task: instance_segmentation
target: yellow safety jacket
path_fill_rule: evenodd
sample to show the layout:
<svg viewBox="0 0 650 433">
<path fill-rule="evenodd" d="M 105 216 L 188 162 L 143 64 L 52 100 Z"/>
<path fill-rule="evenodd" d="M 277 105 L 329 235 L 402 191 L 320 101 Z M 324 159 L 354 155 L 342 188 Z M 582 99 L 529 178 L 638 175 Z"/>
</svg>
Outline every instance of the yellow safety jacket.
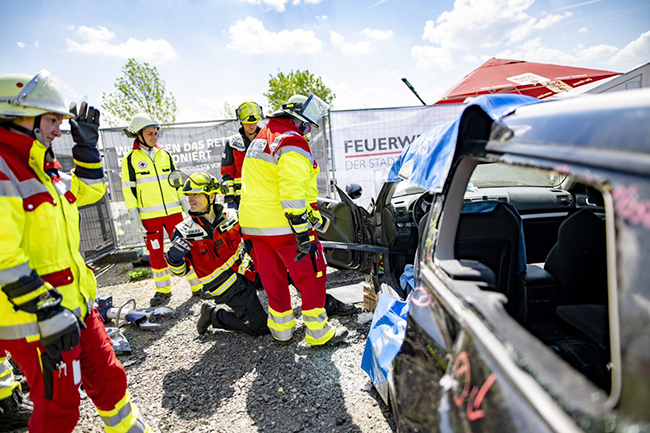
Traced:
<svg viewBox="0 0 650 433">
<path fill-rule="evenodd" d="M 171 154 L 162 148 L 156 147 L 153 160 L 145 151 L 141 150 L 136 140 L 133 147 L 122 160 L 122 189 L 127 210 L 137 207 L 141 220 L 167 216 L 183 212 L 178 191 L 168 183 L 168 175 L 176 169 Z"/>
<path fill-rule="evenodd" d="M 297 127 L 286 117 L 270 118 L 267 126 L 263 128 L 249 146 L 243 165 L 242 174 L 242 197 L 239 212 L 239 216 L 242 233 L 247 235 L 270 236 L 293 234 L 285 213 L 298 215 L 307 212 L 322 220 L 316 204 L 318 195 L 317 182 L 318 166 L 311 152 L 309 144 Z"/>
<path fill-rule="evenodd" d="M 74 159 L 78 167 L 70 174 L 60 172 L 49 162 L 47 174 L 45 157 L 47 146 L 25 135 L 12 132 L 0 127 L 0 223 L 0 287 L 17 282 L 20 278 L 29 276 L 34 271 L 45 281 L 56 287 L 62 296 L 62 305 L 83 319 L 94 302 L 97 286 L 93 273 L 86 265 L 79 251 L 80 241 L 79 214 L 78 207 L 96 202 L 104 195 L 106 187 L 102 179 L 103 173 L 100 162 L 85 163 Z M 36 315 L 15 310 L 4 291 L 0 290 L 0 339 L 5 340 L 25 339 L 29 342 L 40 339 Z M 35 291 L 46 291 L 45 285 Z"/>
</svg>

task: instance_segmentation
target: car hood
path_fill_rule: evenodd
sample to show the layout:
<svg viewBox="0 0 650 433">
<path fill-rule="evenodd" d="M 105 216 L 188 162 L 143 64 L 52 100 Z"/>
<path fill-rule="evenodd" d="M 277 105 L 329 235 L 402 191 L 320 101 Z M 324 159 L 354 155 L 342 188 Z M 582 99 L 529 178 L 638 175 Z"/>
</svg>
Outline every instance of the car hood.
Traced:
<svg viewBox="0 0 650 433">
<path fill-rule="evenodd" d="M 392 182 L 406 180 L 416 185 L 433 192 L 441 191 L 449 171 L 456 147 L 458 138 L 460 124 L 470 107 L 478 106 L 494 121 L 511 114 L 517 107 L 542 102 L 535 98 L 521 95 L 507 94 L 500 95 L 488 95 L 480 96 L 471 102 L 467 106 L 455 121 L 437 126 L 425 132 L 405 148 L 388 173 L 387 181 Z M 468 112 L 474 112 L 474 108 Z"/>
</svg>

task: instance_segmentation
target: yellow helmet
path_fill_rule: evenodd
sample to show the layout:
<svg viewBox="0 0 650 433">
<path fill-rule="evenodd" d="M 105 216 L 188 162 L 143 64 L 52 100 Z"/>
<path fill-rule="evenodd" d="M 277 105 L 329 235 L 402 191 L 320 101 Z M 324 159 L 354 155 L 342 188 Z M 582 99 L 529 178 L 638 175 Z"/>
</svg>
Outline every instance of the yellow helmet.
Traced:
<svg viewBox="0 0 650 433">
<path fill-rule="evenodd" d="M 65 103 L 62 95 L 53 80 L 49 71 L 43 70 L 33 77 L 21 74 L 8 75 L 0 77 L 0 118 L 9 119 L 27 117 L 35 117 L 47 113 L 53 113 L 62 115 L 67 118 L 73 118 Z"/>
<path fill-rule="evenodd" d="M 123 132 L 130 138 L 135 138 L 145 129 L 149 127 L 153 127 L 160 128 L 159 121 L 152 115 L 148 113 L 137 113 L 132 119 L 129 127 L 123 129 Z"/>
<path fill-rule="evenodd" d="M 203 171 L 199 171 L 189 175 L 183 186 L 181 193 L 185 195 L 190 194 L 204 194 L 209 195 L 213 193 L 222 193 L 222 187 L 215 177 Z"/>
<path fill-rule="evenodd" d="M 264 118 L 263 112 L 261 106 L 254 102 L 248 102 L 248 101 L 241 104 L 236 110 L 236 115 L 238 120 L 242 123 L 256 123 L 260 121 Z"/>
<path fill-rule="evenodd" d="M 314 127 L 318 128 L 318 119 L 329 109 L 329 105 L 316 96 L 315 94 L 311 93 L 309 97 L 305 97 L 304 95 L 296 94 L 290 97 L 282 106 L 281 111 L 273 114 L 275 116 L 285 113 L 297 119 L 310 124 Z"/>
</svg>

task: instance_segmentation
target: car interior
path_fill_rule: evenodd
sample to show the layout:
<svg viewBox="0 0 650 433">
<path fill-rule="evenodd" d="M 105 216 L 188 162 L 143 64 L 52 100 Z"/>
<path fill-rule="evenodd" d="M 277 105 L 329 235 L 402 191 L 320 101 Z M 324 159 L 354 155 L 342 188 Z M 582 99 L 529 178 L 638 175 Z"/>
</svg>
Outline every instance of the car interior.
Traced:
<svg viewBox="0 0 650 433">
<path fill-rule="evenodd" d="M 457 222 L 443 226 L 442 230 L 456 229 L 453 244 L 453 258 L 467 268 L 475 269 L 483 280 L 482 289 L 502 293 L 507 299 L 505 310 L 531 334 L 606 393 L 610 393 L 612 386 L 608 299 L 606 213 L 604 196 L 596 187 L 582 183 L 575 177 L 529 167 L 516 167 L 501 163 L 477 164 L 466 187 Z M 422 232 L 431 195 L 425 192 L 411 203 L 413 222 Z M 446 203 L 445 213 L 450 211 Z"/>
</svg>

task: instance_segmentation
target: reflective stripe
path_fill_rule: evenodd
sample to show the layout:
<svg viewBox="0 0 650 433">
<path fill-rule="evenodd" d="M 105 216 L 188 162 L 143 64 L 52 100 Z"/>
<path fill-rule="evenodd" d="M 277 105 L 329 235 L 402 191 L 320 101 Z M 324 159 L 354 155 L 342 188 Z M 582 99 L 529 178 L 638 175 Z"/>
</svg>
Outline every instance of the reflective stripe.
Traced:
<svg viewBox="0 0 650 433">
<path fill-rule="evenodd" d="M 160 211 L 165 210 L 165 206 L 169 209 L 176 207 L 180 207 L 180 202 L 178 201 L 174 201 L 176 202 L 172 202 L 165 204 L 167 205 L 160 205 L 148 207 L 144 207 L 138 208 L 138 210 L 140 214 L 144 213 Z"/>
<path fill-rule="evenodd" d="M 12 395 L 15 388 L 19 386 L 18 382 L 16 381 L 14 376 L 12 367 L 6 357 L 2 357 L 0 360 L 0 401 Z"/>
<path fill-rule="evenodd" d="M 79 179 L 84 183 L 88 185 L 93 185 L 98 184 L 104 182 L 103 177 L 101 178 L 94 179 L 86 178 L 78 176 Z"/>
<path fill-rule="evenodd" d="M 267 322 L 267 325 L 275 339 L 282 341 L 287 341 L 292 337 L 294 329 L 296 325 L 296 320 L 292 309 L 282 313 L 278 313 L 269 307 Z"/>
<path fill-rule="evenodd" d="M 242 233 L 247 235 L 268 236 L 275 236 L 287 234 L 291 234 L 293 233 L 290 227 L 286 225 L 286 227 L 259 228 L 245 227 L 241 227 Z"/>
<path fill-rule="evenodd" d="M 246 157 L 249 158 L 262 160 L 268 163 L 275 165 L 277 165 L 277 162 L 275 158 L 270 154 L 260 151 L 249 148 L 249 150 L 247 153 Z"/>
<path fill-rule="evenodd" d="M 195 292 L 199 291 L 202 289 L 202 285 L 198 278 L 198 277 L 193 269 L 188 273 L 185 276 L 189 283 L 192 291 Z"/>
<path fill-rule="evenodd" d="M 20 265 L 0 270 L 0 286 L 2 286 L 15 282 L 22 277 L 29 276 L 32 271 L 28 261 Z"/>
<path fill-rule="evenodd" d="M 269 147 L 272 154 L 274 153 L 276 148 L 277 148 L 281 141 L 283 139 L 290 136 L 301 136 L 300 134 L 294 131 L 288 131 L 276 137 L 273 142 Z"/>
<path fill-rule="evenodd" d="M 125 188 L 131 188 L 136 186 L 136 183 L 134 182 L 122 182 L 122 187 Z"/>
<path fill-rule="evenodd" d="M 20 198 L 21 196 L 19 192 L 16 188 L 13 182 L 9 180 L 0 181 L 0 197 L 13 197 Z"/>
<path fill-rule="evenodd" d="M 96 162 L 92 163 L 79 161 L 80 160 L 73 159 L 73 162 L 77 165 L 84 168 L 91 169 L 95 169 L 102 168 L 102 162 Z"/>
<path fill-rule="evenodd" d="M 116 414 L 111 416 L 101 416 L 102 420 L 106 426 L 110 427 L 114 427 L 120 423 L 129 415 L 130 415 L 132 410 L 130 401 L 125 406 L 118 410 Z"/>
<path fill-rule="evenodd" d="M 304 199 L 300 200 L 285 200 L 281 201 L 281 205 L 285 210 L 290 209 L 294 209 L 303 210 L 306 206 L 306 201 L 307 200 Z"/>
<path fill-rule="evenodd" d="M 149 427 L 142 418 L 141 414 L 139 413 L 138 412 L 138 417 L 136 421 L 133 426 L 129 429 L 127 433 L 145 433 L 150 431 Z"/>
<path fill-rule="evenodd" d="M 299 154 L 309 160 L 312 165 L 314 163 L 314 159 L 312 153 L 296 146 L 284 146 L 279 149 L 275 155 L 275 159 L 279 161 L 280 157 L 290 152 L 294 152 Z"/>
<path fill-rule="evenodd" d="M 172 264 L 169 265 L 170 270 L 176 275 L 177 275 L 181 276 L 185 274 L 186 270 L 186 263 L 182 262 L 179 266 L 175 266 Z"/>
<path fill-rule="evenodd" d="M 171 282 L 170 278 L 162 281 L 155 281 L 156 291 L 161 293 L 165 293 L 166 294 L 171 292 Z"/>
<path fill-rule="evenodd" d="M 136 184 L 143 184 L 147 183 L 158 182 L 159 180 L 159 178 L 154 175 L 155 176 L 150 176 L 140 177 L 136 178 Z"/>
<path fill-rule="evenodd" d="M 35 321 L 30 323 L 0 327 L 0 340 L 10 340 L 23 339 L 40 335 L 39 331 L 38 326 Z"/>
<path fill-rule="evenodd" d="M 27 179 L 22 181 L 19 181 L 5 160 L 0 155 L 0 170 L 8 177 L 10 181 L 18 191 L 21 197 L 27 198 L 40 193 L 46 193 L 50 194 L 49 191 L 41 181 L 36 178 Z"/>
<path fill-rule="evenodd" d="M 208 292 L 213 296 L 218 296 L 222 294 L 229 288 L 234 284 L 237 279 L 237 274 L 233 273 L 230 277 L 215 290 Z"/>
<path fill-rule="evenodd" d="M 304 321 L 306 326 L 305 342 L 311 346 L 324 344 L 334 336 L 336 331 L 333 327 L 329 325 L 327 314 L 324 308 L 315 308 L 315 309 L 304 311 L 302 312 Z"/>
<path fill-rule="evenodd" d="M 226 262 L 219 267 L 215 269 L 212 273 L 204 277 L 200 278 L 200 281 L 205 285 L 215 280 L 220 275 L 227 270 L 231 268 L 238 256 L 235 252 L 235 254 L 229 258 Z"/>
</svg>

